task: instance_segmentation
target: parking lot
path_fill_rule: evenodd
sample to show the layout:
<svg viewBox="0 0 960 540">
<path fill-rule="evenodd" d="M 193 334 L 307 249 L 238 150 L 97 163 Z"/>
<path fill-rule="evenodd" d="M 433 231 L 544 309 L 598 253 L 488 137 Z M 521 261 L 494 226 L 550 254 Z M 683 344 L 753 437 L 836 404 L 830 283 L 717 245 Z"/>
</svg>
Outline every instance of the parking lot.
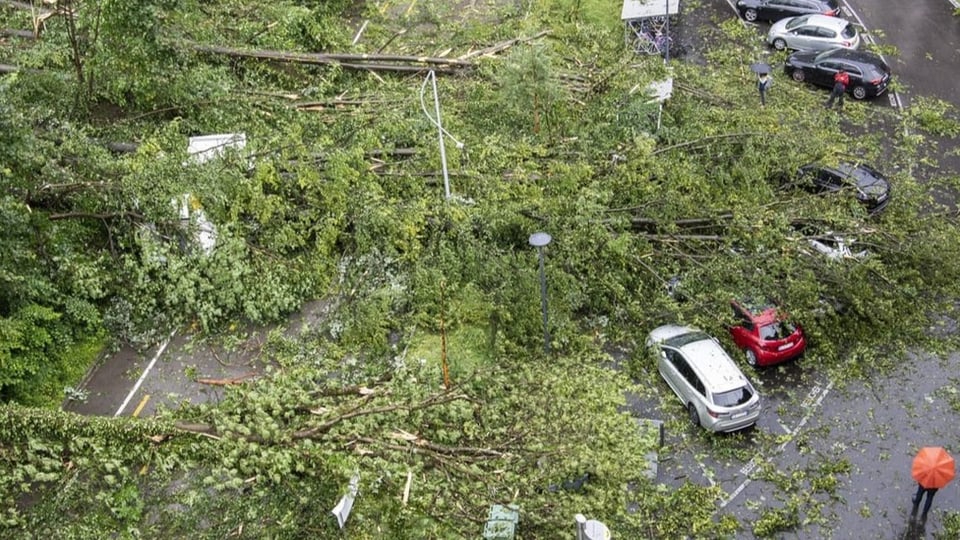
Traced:
<svg viewBox="0 0 960 540">
<path fill-rule="evenodd" d="M 746 528 L 741 537 L 753 537 L 752 526 L 770 514 L 771 509 L 784 508 L 785 520 L 793 517 L 803 524 L 776 536 L 792 538 L 903 538 L 906 534 L 908 513 L 915 484 L 910 477 L 910 461 L 919 446 L 941 445 L 958 452 L 956 426 L 960 416 L 956 386 L 960 354 L 942 358 L 924 354 L 908 357 L 893 372 L 873 374 L 864 381 L 848 384 L 840 367 L 835 373 L 822 369 L 814 347 L 802 360 L 758 372 L 748 371 L 764 398 L 763 411 L 756 427 L 734 435 L 712 435 L 690 425 L 683 407 L 653 371 L 649 380 L 656 381 L 647 394 L 630 397 L 631 408 L 641 415 L 666 421 L 665 448 L 661 451 L 658 481 L 671 487 L 691 482 L 720 489 L 719 510 L 735 515 Z M 148 416 L 159 406 L 172 406 L 183 400 L 195 402 L 217 400 L 223 386 L 197 381 L 201 379 L 228 380 L 257 375 L 263 367 L 257 360 L 262 346 L 269 338 L 269 330 L 251 330 L 247 344 L 228 350 L 193 342 L 187 337 L 175 335 L 165 345 L 143 353 L 126 349 L 99 367 L 85 385 L 91 396 L 86 402 L 69 402 L 67 409 L 86 414 Z M 960 497 L 955 484 L 938 493 L 926 530 L 932 532 L 940 529 L 942 510 L 960 508 Z M 877 107 L 900 106 L 899 95 L 893 92 L 874 103 Z M 715 3 L 714 8 L 725 9 L 724 3 Z M 297 320 L 287 326 L 296 330 Z"/>
<path fill-rule="evenodd" d="M 941 529 L 942 511 L 960 508 L 960 497 L 954 484 L 938 492 L 924 532 L 907 527 L 916 482 L 909 475 L 913 457 L 920 446 L 943 446 L 958 452 L 955 424 L 960 418 L 956 386 L 960 354 L 942 358 L 920 353 L 907 358 L 891 372 L 868 374 L 867 379 L 848 384 L 842 367 L 831 373 L 820 366 L 814 346 L 802 360 L 760 371 L 747 371 L 764 398 L 763 411 L 756 427 L 730 435 L 713 435 L 690 425 L 684 408 L 651 366 L 649 376 L 658 384 L 643 395 L 628 396 L 631 412 L 666 422 L 665 448 L 660 453 L 659 482 L 673 487 L 688 482 L 719 488 L 719 510 L 736 516 L 744 528 L 737 538 L 756 538 L 758 533 L 774 530 L 773 537 L 807 539 L 836 538 L 890 539 L 932 537 Z M 935 72 L 923 63 L 946 62 L 949 46 L 937 46 L 924 37 L 912 36 L 895 22 L 897 10 L 873 5 L 857 6 L 846 3 L 845 15 L 863 28 L 868 43 L 883 35 L 888 45 L 892 36 L 900 50 L 922 55 L 916 62 L 907 62 L 904 55 L 889 60 L 903 88 L 921 93 Z M 714 4 L 687 24 L 706 24 L 735 14 L 735 0 Z M 949 18 L 949 10 L 925 1 L 910 18 L 928 18 L 939 9 L 943 14 L 935 25 L 952 25 L 939 36 L 957 34 L 956 21 Z M 900 110 L 911 98 L 894 91 L 868 103 L 874 108 Z M 938 78 L 929 88 L 949 100 L 954 96 Z M 756 57 L 744 61 L 767 61 L 774 52 L 758 43 Z M 894 26 L 887 31 L 871 32 L 867 25 L 874 19 Z M 755 24 L 759 36 L 766 34 L 768 24 Z M 766 527 L 780 523 L 780 529 Z"/>
</svg>

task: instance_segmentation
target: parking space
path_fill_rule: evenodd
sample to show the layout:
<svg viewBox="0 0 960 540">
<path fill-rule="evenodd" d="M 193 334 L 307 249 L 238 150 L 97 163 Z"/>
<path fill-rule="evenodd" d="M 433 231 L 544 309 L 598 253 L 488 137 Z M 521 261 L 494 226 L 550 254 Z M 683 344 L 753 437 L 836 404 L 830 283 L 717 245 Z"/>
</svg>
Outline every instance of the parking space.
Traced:
<svg viewBox="0 0 960 540">
<path fill-rule="evenodd" d="M 783 528 L 791 539 L 848 538 L 898 539 L 906 537 L 910 499 L 916 486 L 909 473 L 913 455 L 920 446 L 944 446 L 950 450 L 959 450 L 955 426 L 960 418 L 960 397 L 956 389 L 960 354 L 941 359 L 930 355 L 913 356 L 892 373 L 886 373 L 844 386 L 843 377 L 836 382 L 814 367 L 817 359 L 811 355 L 799 362 L 752 375 L 764 397 L 764 411 L 756 427 L 733 435 L 715 435 L 689 424 L 684 410 L 664 382 L 658 380 L 651 395 L 634 398 L 634 407 L 647 407 L 647 415 L 666 421 L 667 429 L 657 481 L 676 488 L 686 482 L 718 487 L 724 493 L 718 509 L 736 516 L 745 528 L 738 537 L 754 538 L 752 527 L 765 516 L 781 508 L 798 520 L 798 526 Z M 960 493 L 953 485 L 938 493 L 926 530 L 940 530 L 941 509 L 955 509 L 960 503 Z"/>
<path fill-rule="evenodd" d="M 786 57 L 786 53 L 780 53 L 766 43 L 766 38 L 772 23 L 761 21 L 750 22 L 740 18 L 736 6 L 736 0 L 728 0 L 723 4 L 719 5 L 721 16 L 738 18 L 745 26 L 755 29 L 758 35 L 757 48 L 758 59 L 745 59 L 745 62 L 756 61 L 763 61 L 771 65 L 775 75 L 783 76 L 783 61 Z M 861 49 L 879 45 L 877 37 L 853 5 L 849 2 L 841 1 L 840 5 L 841 12 L 840 16 L 850 21 L 857 27 L 862 39 Z M 892 89 L 873 99 L 868 99 L 864 102 L 873 107 L 901 109 L 903 99 L 896 90 Z M 899 71 L 900 67 L 896 61 L 881 54 L 885 62 L 894 68 L 894 77 L 899 78 Z M 827 90 L 821 89 L 814 90 L 823 94 L 826 100 Z M 813 86 L 790 82 L 799 86 L 805 86 L 814 91 Z"/>
<path fill-rule="evenodd" d="M 717 485 L 727 494 L 722 506 L 729 505 L 745 487 L 741 485 L 750 482 L 751 475 L 759 462 L 778 450 L 778 446 L 803 430 L 830 390 L 830 383 L 807 366 L 794 362 L 758 372 L 746 371 L 763 397 L 762 413 L 755 427 L 733 434 L 712 434 L 689 424 L 683 408 L 666 385 L 659 380 L 661 415 L 672 429 L 667 432 L 668 459 L 662 464 L 660 481 L 675 486 L 690 481 L 703 485 Z"/>
<path fill-rule="evenodd" d="M 316 301 L 307 304 L 283 326 L 239 329 L 229 335 L 214 339 L 200 339 L 196 334 L 176 333 L 147 351 L 139 351 L 127 346 L 108 356 L 91 371 L 79 387 L 87 396 L 82 400 L 69 400 L 62 405 L 65 410 L 88 415 L 111 416 L 150 416 L 160 407 L 175 408 L 182 403 L 202 403 L 219 400 L 223 394 L 224 386 L 255 378 L 263 373 L 269 360 L 262 353 L 273 331 L 288 336 L 297 335 L 312 328 L 318 319 L 325 316 L 329 307 L 329 302 Z"/>
</svg>

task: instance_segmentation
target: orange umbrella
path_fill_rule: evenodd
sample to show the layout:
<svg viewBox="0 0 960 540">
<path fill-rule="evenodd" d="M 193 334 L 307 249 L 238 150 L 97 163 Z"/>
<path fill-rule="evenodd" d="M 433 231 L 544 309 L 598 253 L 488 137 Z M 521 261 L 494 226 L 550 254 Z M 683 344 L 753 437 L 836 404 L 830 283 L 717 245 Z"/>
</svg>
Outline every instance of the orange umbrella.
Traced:
<svg viewBox="0 0 960 540">
<path fill-rule="evenodd" d="M 955 459 L 941 447 L 922 447 L 914 459 L 912 467 L 912 476 L 922 487 L 938 489 L 944 487 L 955 477 Z"/>
</svg>

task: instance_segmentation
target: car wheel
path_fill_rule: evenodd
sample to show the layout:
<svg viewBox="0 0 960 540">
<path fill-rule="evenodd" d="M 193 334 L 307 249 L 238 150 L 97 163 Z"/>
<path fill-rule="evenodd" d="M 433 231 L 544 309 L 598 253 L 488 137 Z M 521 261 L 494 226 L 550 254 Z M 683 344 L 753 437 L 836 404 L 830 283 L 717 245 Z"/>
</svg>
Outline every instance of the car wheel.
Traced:
<svg viewBox="0 0 960 540">
<path fill-rule="evenodd" d="M 867 93 L 865 88 L 862 86 L 858 86 L 853 89 L 852 94 L 855 99 L 860 100 L 864 99 Z"/>
<path fill-rule="evenodd" d="M 744 19 L 750 22 L 754 22 L 757 20 L 758 14 L 756 10 L 754 9 L 747 9 L 744 13 Z"/>
<path fill-rule="evenodd" d="M 782 51 L 786 49 L 787 45 L 784 39 L 780 38 L 778 38 L 774 40 L 773 45 L 776 50 Z"/>
<path fill-rule="evenodd" d="M 752 367 L 757 367 L 757 359 L 756 355 L 754 351 L 750 349 L 746 349 L 745 352 L 746 362 Z"/>
<path fill-rule="evenodd" d="M 805 74 L 802 69 L 798 69 L 793 71 L 791 75 L 793 79 L 794 80 L 798 82 L 803 82 L 805 79 Z"/>
<path fill-rule="evenodd" d="M 690 403 L 688 406 L 688 414 L 691 422 L 695 427 L 699 427 L 701 425 L 700 422 L 699 414 L 694 404 Z"/>
</svg>

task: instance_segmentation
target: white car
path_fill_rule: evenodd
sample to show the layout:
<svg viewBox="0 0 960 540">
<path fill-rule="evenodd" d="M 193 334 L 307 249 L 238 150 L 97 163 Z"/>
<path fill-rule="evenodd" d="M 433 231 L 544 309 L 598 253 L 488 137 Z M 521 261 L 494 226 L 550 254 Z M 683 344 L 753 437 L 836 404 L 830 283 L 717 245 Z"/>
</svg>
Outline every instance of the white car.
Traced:
<svg viewBox="0 0 960 540">
<path fill-rule="evenodd" d="M 646 341 L 647 347 L 653 349 L 657 360 L 658 371 L 686 408 L 690 420 L 693 424 L 715 432 L 728 432 L 740 430 L 756 423 L 761 411 L 761 401 L 759 395 L 751 383 L 721 346 L 717 339 L 695 328 L 667 324 L 651 331 Z"/>
<path fill-rule="evenodd" d="M 853 239 L 831 234 L 829 234 L 807 239 L 808 244 L 817 252 L 831 260 L 850 259 L 862 259 L 868 256 L 867 250 L 854 251 L 850 248 L 856 241 Z"/>
<path fill-rule="evenodd" d="M 782 19 L 774 23 L 769 30 L 767 42 L 778 50 L 792 49 L 797 50 L 822 51 L 836 48 L 857 49 L 860 43 L 860 37 L 855 27 L 847 20 L 837 17 L 813 14 Z"/>
</svg>

